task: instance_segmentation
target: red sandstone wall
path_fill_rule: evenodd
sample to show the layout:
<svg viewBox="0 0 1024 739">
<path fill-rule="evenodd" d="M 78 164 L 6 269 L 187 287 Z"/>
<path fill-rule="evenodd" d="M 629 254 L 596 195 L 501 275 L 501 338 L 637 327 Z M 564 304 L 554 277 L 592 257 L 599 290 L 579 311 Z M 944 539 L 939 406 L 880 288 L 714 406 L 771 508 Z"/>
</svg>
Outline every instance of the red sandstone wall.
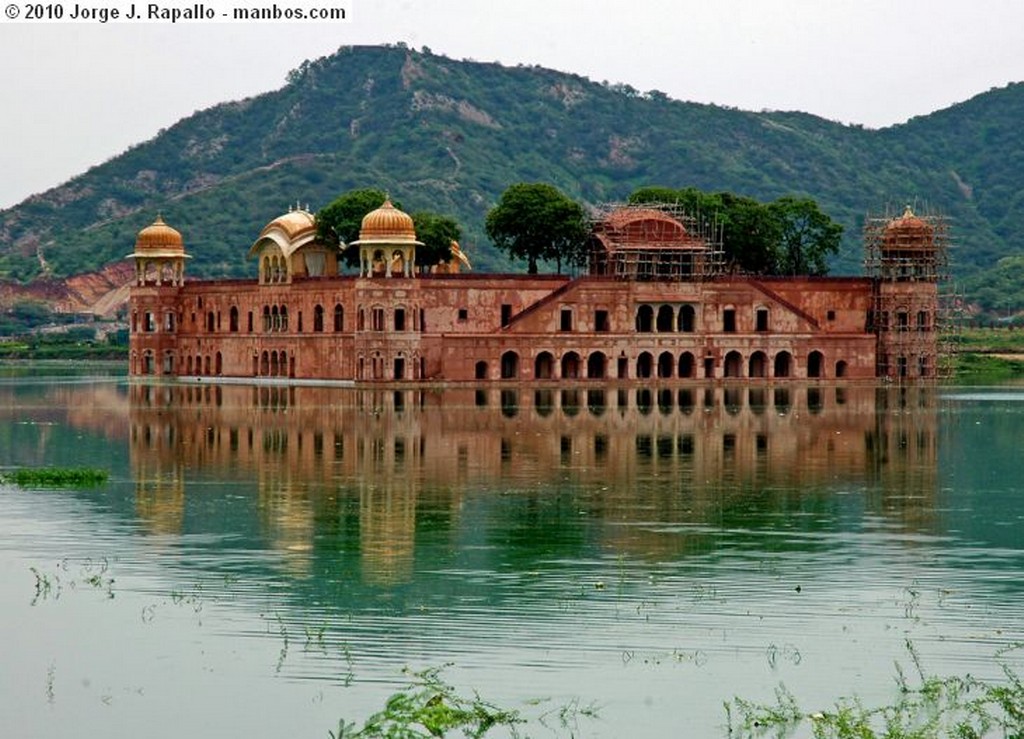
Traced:
<svg viewBox="0 0 1024 739">
<path fill-rule="evenodd" d="M 588 378 L 592 370 L 603 378 L 618 378 L 622 360 L 626 379 L 667 379 L 658 362 L 670 363 L 670 376 L 678 380 L 680 362 L 693 364 L 692 377 L 705 378 L 707 365 L 713 378 L 776 377 L 775 358 L 781 354 L 791 357 L 780 377 L 807 378 L 812 352 L 821 354 L 816 377 L 833 378 L 841 361 L 848 379 L 866 379 L 876 376 L 876 336 L 866 331 L 866 317 L 873 304 L 872 283 L 866 279 L 727 279 L 704 282 L 638 282 L 589 277 L 572 281 L 560 276 L 441 275 L 415 278 L 328 278 L 297 280 L 291 284 L 262 286 L 253 281 L 188 282 L 183 288 L 136 287 L 133 292 L 135 314 L 174 312 L 176 331 L 136 332 L 132 334 L 133 372 L 142 372 L 139 360 L 146 351 L 174 355 L 174 373 L 186 374 L 191 356 L 192 373 L 245 377 L 268 374 L 321 379 L 393 379 L 400 368 L 404 379 L 443 379 L 447 380 L 500 379 L 507 373 L 522 381 L 536 380 L 538 369 L 546 379 Z M 675 316 L 687 304 L 696 309 L 693 330 L 651 325 L 638 333 L 638 311 L 646 310 L 655 315 L 666 305 Z M 288 329 L 263 330 L 264 307 L 287 307 Z M 512 352 L 516 358 L 514 373 L 502 368 L 502 355 Z M 334 332 L 335 305 L 343 309 L 343 330 Z M 238 310 L 238 331 L 230 330 L 230 309 Z M 314 319 L 316 305 L 323 306 L 322 331 Z M 536 359 L 544 352 L 550 353 L 550 367 Z M 394 330 L 399 314 L 404 318 L 404 330 Z M 598 325 L 599 311 L 607 319 L 604 327 Z"/>
</svg>

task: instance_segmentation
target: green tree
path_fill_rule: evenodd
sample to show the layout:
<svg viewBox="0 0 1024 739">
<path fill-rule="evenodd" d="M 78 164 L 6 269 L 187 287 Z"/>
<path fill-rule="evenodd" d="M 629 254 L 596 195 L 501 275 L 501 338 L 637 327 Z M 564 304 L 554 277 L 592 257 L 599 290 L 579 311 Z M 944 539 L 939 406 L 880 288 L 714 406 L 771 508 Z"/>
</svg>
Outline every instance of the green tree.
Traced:
<svg viewBox="0 0 1024 739">
<path fill-rule="evenodd" d="M 745 272 L 756 274 L 776 274 L 779 270 L 779 243 L 781 239 L 781 225 L 773 212 L 765 205 L 751 198 L 727 193 L 721 193 L 716 196 L 722 205 L 715 215 L 722 228 L 723 251 L 727 262 Z"/>
<path fill-rule="evenodd" d="M 344 193 L 319 211 L 316 216 L 318 238 L 325 243 L 341 248 L 358 239 L 362 220 L 368 213 L 380 207 L 388 197 L 384 191 L 373 188 L 361 188 Z M 343 251 L 344 262 L 349 266 L 357 266 L 359 262 L 358 249 L 348 248 Z M 396 208 L 401 208 L 397 203 L 393 203 Z"/>
<path fill-rule="evenodd" d="M 16 323 L 27 329 L 31 329 L 51 321 L 53 317 L 50 307 L 44 302 L 32 300 L 18 300 L 8 311 Z"/>
<path fill-rule="evenodd" d="M 813 199 L 787 196 L 778 199 L 767 206 L 779 224 L 779 273 L 794 275 L 823 275 L 828 273 L 828 256 L 838 253 L 844 227 L 832 221 L 830 217 L 821 211 Z"/>
<path fill-rule="evenodd" d="M 656 186 L 641 187 L 628 197 L 628 202 L 633 205 L 648 204 L 658 204 L 673 205 L 679 207 L 689 216 L 710 221 L 721 214 L 723 207 L 721 196 L 705 192 L 693 187 L 678 189 Z"/>
<path fill-rule="evenodd" d="M 461 228 L 453 218 L 426 211 L 411 214 L 418 239 L 424 245 L 416 250 L 416 264 L 421 267 L 428 267 L 452 259 L 451 244 L 461 239 Z"/>
<path fill-rule="evenodd" d="M 551 185 L 543 183 L 519 183 L 506 188 L 497 205 L 488 212 L 485 225 L 487 234 L 497 247 L 505 251 L 513 258 L 528 260 L 528 274 L 537 274 L 539 260 L 554 260 L 560 273 L 563 262 L 569 265 L 581 265 L 585 260 L 585 247 L 588 235 L 583 208 Z"/>
</svg>

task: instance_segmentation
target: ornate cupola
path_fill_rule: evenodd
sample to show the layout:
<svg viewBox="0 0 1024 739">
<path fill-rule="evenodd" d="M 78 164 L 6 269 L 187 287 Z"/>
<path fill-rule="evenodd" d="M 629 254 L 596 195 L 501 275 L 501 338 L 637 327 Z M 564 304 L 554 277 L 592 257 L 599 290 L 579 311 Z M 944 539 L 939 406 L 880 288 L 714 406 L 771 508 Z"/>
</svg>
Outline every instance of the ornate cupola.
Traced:
<svg viewBox="0 0 1024 739">
<path fill-rule="evenodd" d="M 184 283 L 184 266 L 185 260 L 192 257 L 186 253 L 181 233 L 164 222 L 159 214 L 155 221 L 138 233 L 135 246 L 135 251 L 126 256 L 135 260 L 137 285 L 164 285 L 179 286 Z"/>
<path fill-rule="evenodd" d="M 380 207 L 367 214 L 362 221 L 358 240 L 351 242 L 350 246 L 358 246 L 360 257 L 360 276 L 371 277 L 376 275 L 412 277 L 414 273 L 416 247 L 424 245 L 416 237 L 413 219 L 406 213 L 398 209 L 387 199 Z"/>
</svg>

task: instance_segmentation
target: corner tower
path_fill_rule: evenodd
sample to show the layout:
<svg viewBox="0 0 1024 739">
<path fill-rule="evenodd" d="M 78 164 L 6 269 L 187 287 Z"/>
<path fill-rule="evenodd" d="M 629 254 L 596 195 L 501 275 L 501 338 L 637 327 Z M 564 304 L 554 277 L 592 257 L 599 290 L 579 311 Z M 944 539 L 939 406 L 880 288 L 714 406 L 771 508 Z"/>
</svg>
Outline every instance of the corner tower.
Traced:
<svg viewBox="0 0 1024 739">
<path fill-rule="evenodd" d="M 877 336 L 876 373 L 878 377 L 899 382 L 914 378 L 933 378 L 939 375 L 939 338 L 941 323 L 938 283 L 945 279 L 948 256 L 945 221 L 939 216 L 918 216 L 908 205 L 900 217 L 866 218 L 865 225 L 866 268 L 873 281 L 873 308 L 870 322 Z"/>
<path fill-rule="evenodd" d="M 179 318 L 178 296 L 184 283 L 184 265 L 189 256 L 185 251 L 182 235 L 158 216 L 156 220 L 137 234 L 134 252 L 126 256 L 135 261 L 136 279 L 130 295 L 129 375 L 174 374 Z"/>
</svg>

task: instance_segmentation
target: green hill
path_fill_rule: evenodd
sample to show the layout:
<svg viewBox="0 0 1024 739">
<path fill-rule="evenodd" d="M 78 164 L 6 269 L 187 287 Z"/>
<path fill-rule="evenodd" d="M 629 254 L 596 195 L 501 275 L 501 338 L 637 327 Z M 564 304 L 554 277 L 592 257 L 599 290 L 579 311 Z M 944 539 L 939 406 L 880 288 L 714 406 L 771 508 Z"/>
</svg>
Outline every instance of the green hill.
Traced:
<svg viewBox="0 0 1024 739">
<path fill-rule="evenodd" d="M 389 190 L 408 210 L 429 209 L 454 216 L 463 224 L 465 245 L 477 269 L 503 269 L 509 266 L 482 234 L 485 214 L 508 185 L 520 181 L 546 181 L 588 204 L 620 200 L 642 185 L 692 186 L 711 191 L 730 191 L 768 201 L 787 194 L 809 195 L 846 228 L 845 246 L 832 271 L 857 274 L 862 260 L 860 236 L 863 217 L 908 203 L 949 216 L 953 227 L 952 273 L 994 308 L 1024 308 L 1024 294 L 1011 298 L 990 286 L 1008 270 L 998 260 L 1024 253 L 1024 144 L 1014 124 L 1024 116 L 1024 84 L 993 90 L 946 110 L 880 131 L 842 125 L 803 113 L 755 112 L 671 100 L 661 93 L 599 84 L 575 75 L 539 68 L 457 61 L 400 47 L 348 47 L 293 71 L 282 89 L 195 113 L 153 138 L 60 186 L 0 213 L 0 277 L 26 282 L 46 271 L 56 278 L 95 269 L 130 253 L 136 232 L 160 213 L 185 235 L 192 275 L 223 276 L 254 275 L 245 253 L 263 225 L 298 201 L 316 210 L 347 189 L 371 186 Z"/>
</svg>

